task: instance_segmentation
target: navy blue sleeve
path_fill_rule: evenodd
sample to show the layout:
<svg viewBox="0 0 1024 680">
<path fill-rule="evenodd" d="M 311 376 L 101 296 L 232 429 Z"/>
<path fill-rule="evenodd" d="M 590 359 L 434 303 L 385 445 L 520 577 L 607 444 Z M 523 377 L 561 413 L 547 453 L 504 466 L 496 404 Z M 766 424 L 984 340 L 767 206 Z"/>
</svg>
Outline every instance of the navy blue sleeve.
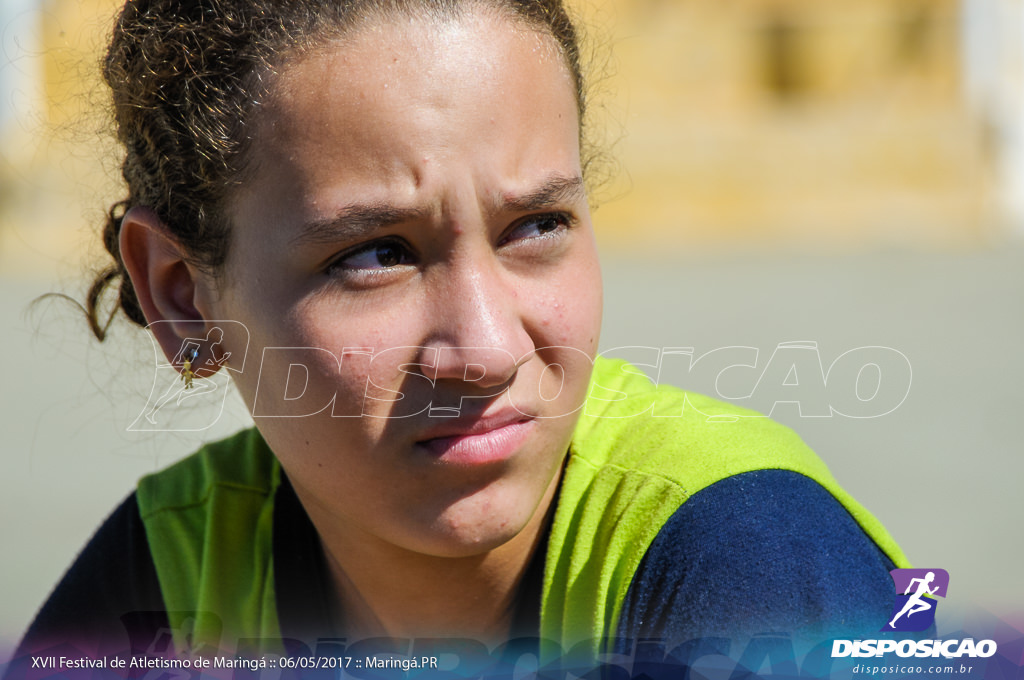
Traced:
<svg viewBox="0 0 1024 680">
<path fill-rule="evenodd" d="M 707 636 L 737 637 L 769 632 L 829 636 L 845 631 L 877 631 L 885 624 L 893 602 L 893 585 L 888 573 L 893 565 L 838 501 L 818 483 L 793 471 L 761 470 L 730 477 L 696 493 L 676 511 L 652 543 L 631 583 L 621 614 L 617 633 L 619 638 L 651 637 L 680 642 Z"/>
</svg>

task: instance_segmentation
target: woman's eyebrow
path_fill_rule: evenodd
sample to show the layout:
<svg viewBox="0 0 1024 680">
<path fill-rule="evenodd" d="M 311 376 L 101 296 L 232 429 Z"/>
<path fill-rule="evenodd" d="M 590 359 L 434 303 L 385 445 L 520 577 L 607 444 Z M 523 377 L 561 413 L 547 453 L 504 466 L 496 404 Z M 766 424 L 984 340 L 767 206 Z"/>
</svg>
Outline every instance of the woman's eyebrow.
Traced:
<svg viewBox="0 0 1024 680">
<path fill-rule="evenodd" d="M 339 209 L 333 217 L 312 221 L 301 226 L 297 235 L 289 242 L 294 246 L 355 241 L 371 236 L 376 232 L 386 227 L 421 218 L 427 213 L 419 208 L 398 208 L 393 205 L 381 204 L 353 204 Z"/>
<path fill-rule="evenodd" d="M 585 197 L 585 186 L 581 175 L 571 176 L 554 175 L 547 178 L 543 183 L 526 193 L 521 195 L 503 194 L 496 207 L 501 211 L 514 212 L 526 212 L 545 209 L 558 205 L 571 204 L 579 201 Z"/>
<path fill-rule="evenodd" d="M 298 246 L 357 241 L 371 236 L 381 229 L 401 223 L 422 219 L 429 214 L 428 210 L 417 208 L 399 208 L 385 203 L 352 204 L 341 208 L 331 217 L 306 223 L 290 241 L 291 246 Z M 582 177 L 556 175 L 546 179 L 540 185 L 521 195 L 505 193 L 497 203 L 496 212 L 525 212 L 546 209 L 556 205 L 575 203 L 585 196 L 585 188 Z"/>
</svg>

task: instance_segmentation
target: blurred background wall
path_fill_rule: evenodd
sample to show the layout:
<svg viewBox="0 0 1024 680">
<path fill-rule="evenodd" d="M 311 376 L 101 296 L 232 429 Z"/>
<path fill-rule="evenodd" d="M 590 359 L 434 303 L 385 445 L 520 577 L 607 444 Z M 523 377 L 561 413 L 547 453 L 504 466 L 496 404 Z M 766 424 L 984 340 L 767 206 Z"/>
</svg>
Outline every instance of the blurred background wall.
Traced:
<svg viewBox="0 0 1024 680">
<path fill-rule="evenodd" d="M 612 92 L 611 113 L 626 131 L 616 150 L 625 167 L 612 194 L 625 194 L 602 212 L 602 225 L 616 241 L 637 236 L 701 246 L 797 244 L 801 247 L 840 249 L 901 245 L 940 247 L 971 245 L 1019 227 L 1024 215 L 1021 205 L 1021 23 L 1020 3 L 995 0 L 777 0 L 633 0 L 606 3 L 589 11 L 609 30 L 616 60 L 606 89 Z"/>
<path fill-rule="evenodd" d="M 889 346 L 908 357 L 914 380 L 900 408 L 879 418 L 808 417 L 772 389 L 727 392 L 714 376 L 686 370 L 662 371 L 662 378 L 764 410 L 795 428 L 820 452 L 846 487 L 883 519 L 917 565 L 949 569 L 952 606 L 978 606 L 1024 624 L 1024 587 L 1021 583 L 1024 461 L 1019 435 L 1024 250 L 1024 0 L 576 0 L 599 58 L 594 96 L 594 137 L 616 163 L 595 193 L 597 227 L 606 265 L 607 310 L 602 347 L 690 347 L 697 357 L 719 347 L 757 348 L 759 371 L 783 343 L 813 343 L 825 370 L 840 354 L 862 346 Z M 88 340 L 84 322 L 72 306 L 52 300 L 28 307 L 37 294 L 60 290 L 82 299 L 90 270 L 103 263 L 96 236 L 105 209 L 121 192 L 96 66 L 117 3 L 112 0 L 2 0 L 0 11 L 0 300 L 5 388 L 1 391 L 0 490 L 0 642 L 10 646 L 94 526 L 131 488 L 137 477 L 248 421 L 242 404 L 234 402 L 212 431 L 166 435 L 125 432 L 149 395 L 154 353 L 146 335 L 122 323 L 102 347 Z"/>
</svg>

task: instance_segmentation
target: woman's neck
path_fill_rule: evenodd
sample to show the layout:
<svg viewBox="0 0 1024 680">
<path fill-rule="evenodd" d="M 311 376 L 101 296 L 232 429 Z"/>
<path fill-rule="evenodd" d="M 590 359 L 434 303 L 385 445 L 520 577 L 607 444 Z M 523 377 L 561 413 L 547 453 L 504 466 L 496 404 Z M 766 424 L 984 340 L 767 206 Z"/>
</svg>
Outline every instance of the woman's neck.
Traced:
<svg viewBox="0 0 1024 680">
<path fill-rule="evenodd" d="M 354 541 L 348 533 L 317 519 L 315 510 L 309 514 L 320 535 L 334 592 L 334 607 L 345 635 L 356 639 L 381 636 L 406 638 L 429 637 L 467 637 L 486 643 L 499 643 L 509 638 L 518 603 L 517 596 L 536 550 L 542 550 L 546 530 L 554 510 L 554 500 L 561 475 L 555 478 L 528 524 L 511 540 L 484 554 L 467 557 L 438 557 L 409 551 L 384 542 L 369 540 Z"/>
</svg>

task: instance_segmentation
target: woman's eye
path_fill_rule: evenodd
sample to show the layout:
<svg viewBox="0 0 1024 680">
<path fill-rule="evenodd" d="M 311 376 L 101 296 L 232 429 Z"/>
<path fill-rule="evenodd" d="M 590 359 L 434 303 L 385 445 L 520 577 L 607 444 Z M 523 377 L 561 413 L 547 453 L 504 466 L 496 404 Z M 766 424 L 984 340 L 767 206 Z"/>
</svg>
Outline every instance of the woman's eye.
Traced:
<svg viewBox="0 0 1024 680">
<path fill-rule="evenodd" d="M 559 233 L 572 225 L 572 218 L 567 214 L 555 213 L 528 217 L 520 221 L 504 234 L 498 245 L 502 246 L 519 240 L 547 237 Z"/>
<path fill-rule="evenodd" d="M 327 274 L 340 273 L 354 273 L 362 271 L 374 272 L 414 263 L 413 254 L 407 245 L 400 241 L 394 240 L 381 240 L 359 247 L 344 254 L 331 262 L 327 268 Z"/>
</svg>

